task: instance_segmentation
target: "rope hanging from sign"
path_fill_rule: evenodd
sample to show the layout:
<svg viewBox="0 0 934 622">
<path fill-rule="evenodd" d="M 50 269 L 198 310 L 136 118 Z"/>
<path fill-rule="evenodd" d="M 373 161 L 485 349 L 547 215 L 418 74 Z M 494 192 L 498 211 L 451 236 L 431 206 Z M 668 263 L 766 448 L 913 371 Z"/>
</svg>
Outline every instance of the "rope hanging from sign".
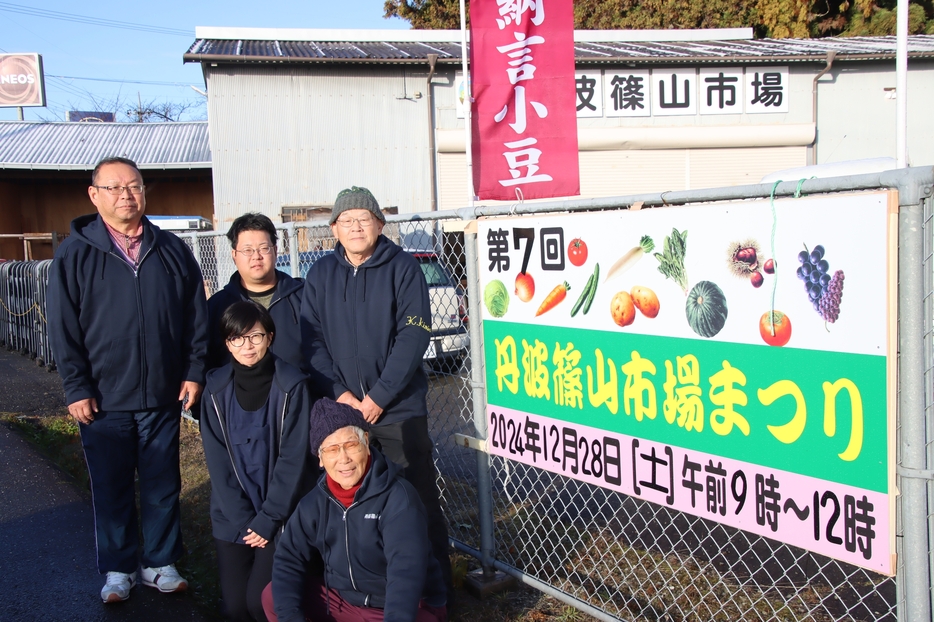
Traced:
<svg viewBox="0 0 934 622">
<path fill-rule="evenodd" d="M 774 202 L 776 189 L 783 180 L 777 180 L 773 186 L 770 195 L 770 204 L 772 219 L 770 242 L 770 248 L 771 256 L 775 258 L 775 240 L 777 225 L 777 215 Z M 779 266 L 775 265 L 776 278 L 772 278 L 772 287 L 769 318 L 769 327 L 772 336 L 775 336 L 774 320 L 775 300 L 778 278 Z"/>
<path fill-rule="evenodd" d="M 775 257 L 775 239 L 777 227 L 777 215 L 775 207 L 775 195 L 777 188 L 784 181 L 778 180 L 774 182 L 770 195 L 770 206 L 772 218 L 772 223 L 770 239 L 770 248 L 771 256 Z M 777 288 L 777 278 L 772 280 L 772 287 L 769 318 L 769 325 L 772 336 L 775 336 L 774 321 L 775 299 Z M 797 199 L 801 197 L 802 186 L 807 180 L 816 178 L 812 177 L 799 179 L 793 197 Z M 776 263 L 775 270 L 777 275 L 779 268 Z"/>
<path fill-rule="evenodd" d="M 515 187 L 515 191 L 517 202 L 511 205 L 509 215 L 514 217 L 517 213 L 516 209 L 524 204 L 524 196 L 520 187 Z"/>
</svg>

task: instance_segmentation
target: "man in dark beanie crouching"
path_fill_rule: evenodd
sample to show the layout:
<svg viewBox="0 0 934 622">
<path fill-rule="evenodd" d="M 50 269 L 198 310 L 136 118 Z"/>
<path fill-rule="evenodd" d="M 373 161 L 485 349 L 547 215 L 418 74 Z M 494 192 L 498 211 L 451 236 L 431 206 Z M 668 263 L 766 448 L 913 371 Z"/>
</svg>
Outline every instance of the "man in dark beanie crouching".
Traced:
<svg viewBox="0 0 934 622">
<path fill-rule="evenodd" d="M 324 398 L 315 403 L 310 415 L 310 446 L 325 471 L 314 490 L 301 500 L 280 538 L 275 556 L 272 581 L 263 594 L 263 605 L 270 621 L 302 622 L 306 619 L 331 622 L 390 621 L 446 622 L 446 587 L 429 541 L 424 507 L 411 484 L 401 477 L 401 467 L 387 460 L 379 451 L 369 447 L 369 425 L 356 408 Z M 325 566 L 323 579 L 308 571 L 319 553 Z"/>
</svg>

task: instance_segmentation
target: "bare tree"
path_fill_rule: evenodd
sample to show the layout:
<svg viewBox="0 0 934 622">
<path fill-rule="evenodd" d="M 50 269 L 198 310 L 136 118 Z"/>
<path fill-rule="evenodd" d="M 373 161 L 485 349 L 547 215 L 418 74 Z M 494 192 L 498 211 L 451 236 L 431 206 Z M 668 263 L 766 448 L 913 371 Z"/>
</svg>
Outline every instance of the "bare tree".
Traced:
<svg viewBox="0 0 934 622">
<path fill-rule="evenodd" d="M 126 109 L 125 114 L 128 121 L 140 123 L 163 122 L 176 122 L 184 120 L 206 120 L 206 109 L 204 101 L 187 101 L 179 102 L 151 100 L 144 104 L 139 97 L 137 107 Z"/>
<path fill-rule="evenodd" d="M 113 98 L 107 99 L 97 97 L 87 92 L 87 99 L 80 102 L 69 101 L 67 108 L 71 110 L 81 110 L 111 113 L 117 122 L 143 123 L 189 121 L 203 121 L 207 119 L 205 99 L 200 98 L 195 101 L 173 101 L 153 99 L 143 103 L 138 93 L 137 105 L 133 107 L 119 91 Z M 59 116 L 55 116 L 47 110 L 38 114 L 41 121 L 48 122 L 60 122 L 64 120 Z"/>
</svg>

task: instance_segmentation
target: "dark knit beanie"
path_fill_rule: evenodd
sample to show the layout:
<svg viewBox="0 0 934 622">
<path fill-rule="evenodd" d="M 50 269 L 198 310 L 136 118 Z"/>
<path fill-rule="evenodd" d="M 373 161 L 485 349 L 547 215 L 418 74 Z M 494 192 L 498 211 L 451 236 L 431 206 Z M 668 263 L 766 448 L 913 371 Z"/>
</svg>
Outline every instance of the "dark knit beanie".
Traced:
<svg viewBox="0 0 934 622">
<path fill-rule="evenodd" d="M 335 201 L 330 218 L 329 224 L 334 224 L 340 215 L 345 211 L 355 209 L 364 209 L 369 211 L 380 221 L 385 223 L 385 217 L 381 211 L 378 202 L 369 190 L 361 187 L 354 186 L 350 188 L 342 190 L 338 195 Z"/>
<path fill-rule="evenodd" d="M 361 412 L 349 405 L 336 402 L 328 398 L 321 398 L 315 403 L 310 412 L 309 437 L 311 453 L 316 456 L 323 441 L 329 436 L 342 428 L 349 426 L 356 426 L 366 432 L 370 427 L 369 423 L 365 420 Z"/>
</svg>

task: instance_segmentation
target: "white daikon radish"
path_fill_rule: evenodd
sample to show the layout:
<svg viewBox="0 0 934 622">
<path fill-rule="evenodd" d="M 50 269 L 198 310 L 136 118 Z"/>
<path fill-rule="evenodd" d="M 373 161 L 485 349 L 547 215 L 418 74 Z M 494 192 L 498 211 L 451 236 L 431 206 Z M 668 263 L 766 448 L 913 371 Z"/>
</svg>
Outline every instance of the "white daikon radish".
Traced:
<svg viewBox="0 0 934 622">
<path fill-rule="evenodd" d="M 632 248 L 617 261 L 615 262 L 607 272 L 604 283 L 617 276 L 625 272 L 635 265 L 644 255 L 653 251 L 655 247 L 654 242 L 650 236 L 644 235 L 640 240 L 639 245 Z"/>
</svg>

